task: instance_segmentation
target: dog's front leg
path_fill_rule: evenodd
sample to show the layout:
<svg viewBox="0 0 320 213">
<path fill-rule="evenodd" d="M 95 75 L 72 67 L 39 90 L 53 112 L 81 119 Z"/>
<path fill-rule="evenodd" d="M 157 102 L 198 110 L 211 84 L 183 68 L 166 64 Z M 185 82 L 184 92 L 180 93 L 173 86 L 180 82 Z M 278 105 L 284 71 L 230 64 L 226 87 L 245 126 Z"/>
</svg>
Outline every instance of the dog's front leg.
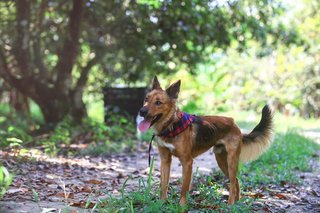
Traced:
<svg viewBox="0 0 320 213">
<path fill-rule="evenodd" d="M 170 170 L 172 159 L 172 155 L 170 151 L 166 148 L 159 146 L 158 147 L 160 156 L 161 164 L 161 175 L 160 179 L 161 195 L 161 199 L 164 201 L 168 200 L 167 199 L 167 193 L 169 182 L 170 174 Z"/>
<path fill-rule="evenodd" d="M 181 206 L 185 204 L 186 204 L 186 197 L 188 190 L 189 192 L 191 179 L 192 174 L 192 170 L 193 160 L 191 156 L 190 158 L 180 159 L 182 166 L 183 171 L 182 184 L 181 193 L 180 204 Z"/>
</svg>

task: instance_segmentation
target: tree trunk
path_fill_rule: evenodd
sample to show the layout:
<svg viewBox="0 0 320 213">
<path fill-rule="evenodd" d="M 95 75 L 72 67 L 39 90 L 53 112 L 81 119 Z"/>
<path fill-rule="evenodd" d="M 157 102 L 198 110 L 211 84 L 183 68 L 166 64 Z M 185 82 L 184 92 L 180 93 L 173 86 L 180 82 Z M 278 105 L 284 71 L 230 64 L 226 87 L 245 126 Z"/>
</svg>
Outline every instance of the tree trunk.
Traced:
<svg viewBox="0 0 320 213">
<path fill-rule="evenodd" d="M 37 5 L 35 1 L 27 0 L 16 1 L 16 20 L 15 18 L 17 36 L 14 39 L 12 49 L 0 46 L 0 76 L 4 78 L 7 83 L 25 96 L 33 100 L 39 105 L 47 125 L 53 125 L 63 120 L 65 116 L 70 115 L 78 123 L 87 115 L 85 105 L 82 100 L 83 90 L 88 78 L 88 74 L 90 70 L 97 62 L 98 57 L 95 57 L 82 69 L 81 76 L 73 89 L 72 84 L 72 71 L 80 53 L 80 41 L 82 29 L 82 20 L 85 9 L 85 1 L 81 0 L 72 0 L 72 6 L 68 12 L 68 25 L 65 29 L 65 33 L 61 36 L 63 44 L 60 50 L 52 53 L 58 57 L 57 65 L 50 70 L 46 65 L 42 57 L 45 57 L 44 53 L 44 49 L 41 44 L 39 35 L 45 27 L 41 23 L 46 10 L 48 9 L 48 2 L 44 1 L 39 7 L 40 9 L 39 16 L 34 16 L 32 8 Z M 7 45 L 11 46 L 9 41 Z"/>
<path fill-rule="evenodd" d="M 78 123 L 82 121 L 83 118 L 87 117 L 87 113 L 85 105 L 82 99 L 83 95 L 83 88 L 77 88 L 72 94 L 71 101 L 72 99 L 72 104 L 71 113 L 70 113 L 74 121 L 74 122 Z"/>
<path fill-rule="evenodd" d="M 44 117 L 45 121 L 47 125 L 54 125 L 59 122 L 63 120 L 63 118 L 67 115 L 70 110 L 70 104 L 64 102 L 64 100 L 60 99 L 56 98 L 50 100 L 42 101 L 37 101 L 37 103 L 39 106 Z"/>
<path fill-rule="evenodd" d="M 45 120 L 48 125 L 53 125 L 61 121 L 68 115 L 70 115 L 74 122 L 78 123 L 82 121 L 83 118 L 87 116 L 86 108 L 84 103 L 82 100 L 82 90 L 78 90 L 80 91 L 70 92 L 68 96 L 64 96 L 62 92 L 57 91 L 53 92 L 51 98 L 44 95 L 38 96 L 42 99 L 35 99 L 40 108 L 43 114 Z"/>
<path fill-rule="evenodd" d="M 21 112 L 27 114 L 29 114 L 30 109 L 29 108 L 28 98 L 19 92 L 18 90 L 11 88 L 9 92 L 9 102 L 10 106 L 12 106 L 16 111 Z"/>
</svg>

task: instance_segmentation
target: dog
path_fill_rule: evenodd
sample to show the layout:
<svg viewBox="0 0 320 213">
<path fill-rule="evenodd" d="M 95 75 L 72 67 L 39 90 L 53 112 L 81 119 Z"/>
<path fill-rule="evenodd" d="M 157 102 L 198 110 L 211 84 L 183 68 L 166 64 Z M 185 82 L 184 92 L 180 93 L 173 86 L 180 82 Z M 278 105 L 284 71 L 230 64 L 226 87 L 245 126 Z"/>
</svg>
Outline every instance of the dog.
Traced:
<svg viewBox="0 0 320 213">
<path fill-rule="evenodd" d="M 180 89 L 181 81 L 179 80 L 163 90 L 156 75 L 152 82 L 152 87 L 151 91 L 147 93 L 142 107 L 139 112 L 140 116 L 144 118 L 138 125 L 139 130 L 144 132 L 151 128 L 153 128 L 157 143 L 160 157 L 161 176 L 160 181 L 161 195 L 161 199 L 166 201 L 169 182 L 171 162 L 173 156 L 177 157 L 180 161 L 182 166 L 182 185 L 181 190 L 180 205 L 185 205 L 187 192 L 189 191 L 192 174 L 193 159 L 213 147 L 213 148 L 218 165 L 230 182 L 228 204 L 234 204 L 240 197 L 240 192 L 239 183 L 237 177 L 239 161 L 246 162 L 256 159 L 268 148 L 271 143 L 272 131 L 272 111 L 268 105 L 264 106 L 261 119 L 258 125 L 248 134 L 243 134 L 234 122 L 232 118 L 220 116 L 199 116 L 191 115 L 180 111 L 177 105 L 177 101 Z"/>
</svg>

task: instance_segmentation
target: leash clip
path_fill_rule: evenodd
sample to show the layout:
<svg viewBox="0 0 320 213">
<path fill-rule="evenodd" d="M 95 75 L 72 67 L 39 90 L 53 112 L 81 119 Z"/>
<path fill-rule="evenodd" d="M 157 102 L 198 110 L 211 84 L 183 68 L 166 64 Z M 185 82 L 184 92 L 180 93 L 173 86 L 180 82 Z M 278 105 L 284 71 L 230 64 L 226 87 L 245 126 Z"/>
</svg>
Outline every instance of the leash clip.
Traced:
<svg viewBox="0 0 320 213">
<path fill-rule="evenodd" d="M 153 134 L 149 143 L 148 156 L 148 164 L 150 168 L 151 160 L 151 155 L 152 143 L 155 137 L 155 134 Z"/>
</svg>

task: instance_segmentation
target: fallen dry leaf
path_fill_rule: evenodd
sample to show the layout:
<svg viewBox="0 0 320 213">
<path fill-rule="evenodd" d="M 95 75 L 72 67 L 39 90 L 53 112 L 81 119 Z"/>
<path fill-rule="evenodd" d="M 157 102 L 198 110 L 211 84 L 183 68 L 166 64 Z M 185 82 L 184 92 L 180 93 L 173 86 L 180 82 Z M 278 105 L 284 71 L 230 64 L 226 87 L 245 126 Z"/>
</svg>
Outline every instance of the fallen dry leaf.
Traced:
<svg viewBox="0 0 320 213">
<path fill-rule="evenodd" d="M 70 206 L 80 207 L 83 208 L 87 208 L 92 209 L 95 205 L 96 203 L 88 201 L 81 200 L 81 201 L 70 203 Z"/>
<path fill-rule="evenodd" d="M 91 187 L 87 186 L 84 186 L 82 190 L 80 191 L 90 193 L 93 191 Z"/>
<path fill-rule="evenodd" d="M 16 193 L 21 192 L 23 193 L 28 191 L 28 189 L 26 188 L 11 188 L 7 190 L 6 193 L 8 194 L 12 194 Z"/>
<path fill-rule="evenodd" d="M 285 200 L 288 198 L 284 195 L 279 193 L 276 193 L 273 195 L 280 199 Z"/>
<path fill-rule="evenodd" d="M 256 193 L 252 194 L 248 194 L 249 197 L 254 198 L 261 198 L 265 197 L 265 195 L 261 193 Z"/>
<path fill-rule="evenodd" d="M 74 196 L 74 194 L 73 193 L 69 193 L 59 192 L 53 195 L 57 197 L 69 198 L 73 198 Z"/>
<path fill-rule="evenodd" d="M 90 179 L 92 180 L 83 181 L 86 183 L 93 184 L 97 184 L 98 185 L 103 183 L 103 181 L 102 180 Z"/>
</svg>

